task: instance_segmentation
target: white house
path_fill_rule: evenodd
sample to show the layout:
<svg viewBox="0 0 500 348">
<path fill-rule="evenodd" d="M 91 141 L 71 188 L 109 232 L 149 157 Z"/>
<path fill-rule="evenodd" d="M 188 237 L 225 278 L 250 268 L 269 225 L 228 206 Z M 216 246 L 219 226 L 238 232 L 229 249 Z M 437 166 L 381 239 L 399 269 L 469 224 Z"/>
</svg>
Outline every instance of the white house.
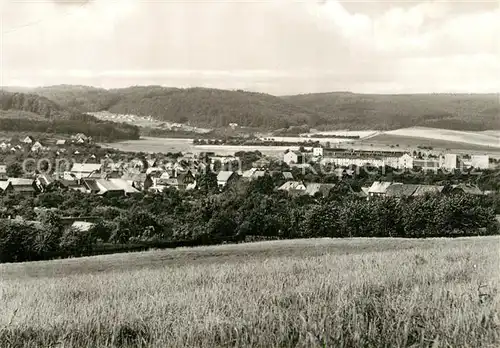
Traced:
<svg viewBox="0 0 500 348">
<path fill-rule="evenodd" d="M 375 181 L 369 189 L 367 194 L 371 197 L 376 196 L 385 196 L 386 193 L 388 188 L 390 187 L 392 183 L 390 182 L 383 182 Z"/>
<path fill-rule="evenodd" d="M 217 176 L 217 182 L 219 189 L 221 189 L 225 187 L 230 181 L 235 179 L 237 174 L 236 174 L 232 171 L 220 171 Z"/>
<path fill-rule="evenodd" d="M 471 156 L 471 165 L 473 168 L 480 169 L 489 169 L 489 156 L 487 155 L 475 155 Z"/>
<path fill-rule="evenodd" d="M 398 169 L 413 169 L 413 157 L 408 154 L 405 154 L 399 158 L 398 161 Z"/>
<path fill-rule="evenodd" d="M 287 150 L 284 154 L 283 158 L 283 162 L 284 162 L 289 165 L 292 164 L 302 163 L 303 161 L 303 156 L 300 152 Z"/>
<path fill-rule="evenodd" d="M 303 182 L 299 181 L 288 181 L 286 182 L 277 189 L 280 190 L 290 192 L 303 192 L 305 193 L 307 189 Z"/>
<path fill-rule="evenodd" d="M 21 141 L 25 144 L 30 144 L 34 143 L 34 138 L 32 136 L 28 136 L 26 137 Z"/>
<path fill-rule="evenodd" d="M 346 167 L 353 166 L 361 167 L 366 165 L 370 165 L 376 167 L 382 167 L 386 164 L 383 159 L 365 158 L 324 158 L 321 163 L 323 164 L 332 163 L 338 166 Z"/>
<path fill-rule="evenodd" d="M 323 157 L 323 148 L 321 147 L 314 147 L 313 150 L 313 156 L 316 157 Z"/>
<path fill-rule="evenodd" d="M 43 149 L 43 147 L 41 143 L 37 141 L 32 145 L 31 150 L 33 152 L 37 152 Z"/>
<path fill-rule="evenodd" d="M 445 154 L 444 156 L 440 157 L 440 166 L 442 169 L 449 170 L 453 170 L 457 169 L 458 165 L 458 158 L 456 154 Z"/>
</svg>

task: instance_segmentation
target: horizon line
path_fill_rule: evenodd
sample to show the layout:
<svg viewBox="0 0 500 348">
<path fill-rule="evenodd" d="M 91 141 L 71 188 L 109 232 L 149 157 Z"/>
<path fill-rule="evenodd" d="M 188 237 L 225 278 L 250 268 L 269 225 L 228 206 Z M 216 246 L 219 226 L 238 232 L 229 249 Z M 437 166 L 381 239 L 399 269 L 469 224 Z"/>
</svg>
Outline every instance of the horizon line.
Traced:
<svg viewBox="0 0 500 348">
<path fill-rule="evenodd" d="M 61 87 L 81 87 L 98 89 L 107 91 L 116 90 L 120 90 L 138 87 L 158 87 L 168 89 L 176 89 L 180 90 L 193 89 L 207 89 L 225 91 L 230 91 L 234 92 L 241 91 L 249 93 L 264 94 L 280 97 L 296 96 L 300 95 L 339 94 L 375 95 L 498 95 L 500 99 L 500 90 L 495 92 L 455 92 L 450 91 L 446 92 L 405 92 L 401 93 L 395 92 L 358 92 L 347 90 L 334 90 L 323 92 L 305 92 L 290 94 L 274 94 L 266 92 L 262 92 L 249 89 L 239 88 L 227 88 L 196 86 L 181 87 L 156 84 L 136 84 L 119 87 L 104 87 L 87 84 L 72 84 L 63 83 L 59 84 L 35 85 L 4 85 L 0 86 L 0 90 L 3 91 L 7 89 L 25 89 L 30 90 L 46 88 Z"/>
</svg>

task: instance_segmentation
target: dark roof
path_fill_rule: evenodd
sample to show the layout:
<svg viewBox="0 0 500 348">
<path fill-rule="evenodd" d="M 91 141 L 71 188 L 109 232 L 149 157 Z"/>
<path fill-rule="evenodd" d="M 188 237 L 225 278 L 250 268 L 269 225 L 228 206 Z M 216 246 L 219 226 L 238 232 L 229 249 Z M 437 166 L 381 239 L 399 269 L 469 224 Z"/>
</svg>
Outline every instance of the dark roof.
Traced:
<svg viewBox="0 0 500 348">
<path fill-rule="evenodd" d="M 59 179 L 61 180 L 57 180 L 61 185 L 68 188 L 71 187 L 77 187 L 82 185 L 78 182 L 79 181 L 73 180 Z"/>
<path fill-rule="evenodd" d="M 407 197 L 412 196 L 417 189 L 418 185 L 411 184 L 407 184 L 395 183 L 388 187 L 386 191 L 386 195 L 390 197 Z"/>
<path fill-rule="evenodd" d="M 317 193 L 321 193 L 323 196 L 327 196 L 329 194 L 330 190 L 334 188 L 336 184 L 318 183 L 310 183 L 306 184 L 306 193 L 312 196 L 313 196 Z"/>
<path fill-rule="evenodd" d="M 87 187 L 89 190 L 98 192 L 100 191 L 100 187 L 97 184 L 96 180 L 94 179 L 84 179 L 83 182 Z"/>
<path fill-rule="evenodd" d="M 458 190 L 462 191 L 467 194 L 480 195 L 484 194 L 483 193 L 477 186 L 468 184 L 460 184 L 456 185 L 453 185 L 452 188 L 454 191 Z"/>
<path fill-rule="evenodd" d="M 421 196 L 427 194 L 441 193 L 443 190 L 444 186 L 430 185 L 418 185 L 418 187 L 413 194 L 413 196 Z"/>
</svg>

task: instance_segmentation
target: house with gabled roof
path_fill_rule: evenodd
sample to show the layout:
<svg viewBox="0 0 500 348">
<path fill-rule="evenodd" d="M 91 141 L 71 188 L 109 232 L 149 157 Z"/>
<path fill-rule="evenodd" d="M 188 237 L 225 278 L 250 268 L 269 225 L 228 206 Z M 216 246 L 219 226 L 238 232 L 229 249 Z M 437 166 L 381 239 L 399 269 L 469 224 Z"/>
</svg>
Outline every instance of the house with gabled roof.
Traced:
<svg viewBox="0 0 500 348">
<path fill-rule="evenodd" d="M 306 189 L 305 193 L 311 196 L 314 196 L 318 194 L 323 195 L 321 196 L 326 197 L 335 186 L 335 184 L 323 183 L 307 183 L 306 185 Z"/>
<path fill-rule="evenodd" d="M 412 196 L 414 197 L 423 196 L 429 194 L 435 194 L 442 193 L 444 189 L 444 186 L 432 185 L 418 185 L 417 189 L 415 191 Z"/>
<path fill-rule="evenodd" d="M 31 147 L 31 151 L 33 152 L 37 152 L 41 150 L 43 150 L 43 145 L 38 141 L 36 141 Z"/>
<path fill-rule="evenodd" d="M 124 190 L 125 195 L 130 195 L 135 194 L 140 192 L 137 188 L 133 187 L 130 183 L 123 179 L 117 178 L 111 178 L 107 180 L 112 183 L 115 186 Z"/>
<path fill-rule="evenodd" d="M 88 178 L 92 175 L 101 177 L 103 166 L 101 163 L 73 163 L 73 165 L 70 171 L 75 177 L 79 179 L 84 178 Z"/>
<path fill-rule="evenodd" d="M 2 180 L 0 180 L 0 194 L 8 193 L 13 191 L 12 183 L 11 185 L 10 181 Z"/>
<path fill-rule="evenodd" d="M 151 175 L 144 173 L 125 172 L 120 178 L 126 181 L 133 187 L 139 190 L 143 190 L 147 191 L 148 189 L 154 185 Z"/>
<path fill-rule="evenodd" d="M 481 195 L 485 194 L 475 185 L 471 184 L 456 184 L 458 185 L 453 185 L 452 184 L 450 193 L 462 193 L 472 195 Z"/>
<path fill-rule="evenodd" d="M 287 181 L 277 189 L 281 191 L 285 191 L 289 194 L 293 194 L 296 195 L 301 194 L 305 194 L 307 189 L 305 185 L 302 181 Z"/>
<path fill-rule="evenodd" d="M 248 170 L 243 172 L 241 176 L 241 179 L 247 181 L 252 181 L 258 179 L 259 177 L 263 177 L 266 175 L 266 171 L 264 170 L 260 170 L 256 168 L 252 168 Z"/>
<path fill-rule="evenodd" d="M 32 144 L 36 141 L 35 140 L 32 136 L 26 136 L 22 141 L 22 143 L 27 144 Z"/>
<path fill-rule="evenodd" d="M 94 194 L 106 196 L 121 196 L 125 195 L 125 191 L 123 187 L 120 187 L 114 183 L 109 180 L 103 179 L 82 179 L 83 184 L 87 187 L 87 191 Z"/>
<path fill-rule="evenodd" d="M 82 143 L 87 141 L 88 139 L 88 138 L 85 134 L 81 133 L 77 133 L 76 135 L 71 136 L 71 139 L 77 143 Z"/>
<path fill-rule="evenodd" d="M 19 193 L 25 195 L 34 195 L 36 192 L 35 184 L 33 179 L 19 178 L 9 178 L 8 181 L 12 185 L 13 191 L 14 192 Z"/>
<path fill-rule="evenodd" d="M 388 188 L 390 187 L 392 183 L 390 182 L 383 182 L 375 181 L 371 186 L 368 191 L 369 197 L 380 196 L 385 196 Z"/>
<path fill-rule="evenodd" d="M 414 158 L 409 154 L 405 153 L 400 157 L 398 159 L 398 169 L 413 169 L 414 163 Z"/>
<path fill-rule="evenodd" d="M 225 187 L 231 182 L 236 181 L 238 176 L 235 172 L 231 171 L 220 171 L 217 176 L 217 181 L 219 189 L 223 189 Z"/>
<path fill-rule="evenodd" d="M 390 197 L 400 198 L 409 197 L 413 195 L 417 189 L 419 185 L 412 184 L 392 183 L 386 190 L 385 196 Z"/>
<path fill-rule="evenodd" d="M 302 154 L 298 151 L 294 151 L 288 150 L 284 153 L 283 158 L 283 162 L 287 164 L 287 165 L 296 164 L 302 163 L 304 158 Z"/>
<path fill-rule="evenodd" d="M 56 181 L 52 184 L 52 185 L 56 184 L 61 187 L 68 190 L 77 191 L 85 193 L 89 193 L 90 192 L 88 188 L 82 181 L 83 180 L 72 180 L 60 179 Z"/>
<path fill-rule="evenodd" d="M 194 176 L 190 171 L 185 172 L 187 173 L 180 174 L 175 177 L 162 177 L 153 179 L 154 184 L 151 188 L 151 190 L 159 192 L 163 191 L 165 188 L 169 187 L 174 188 L 180 190 L 190 190 L 196 188 L 196 180 Z"/>
</svg>

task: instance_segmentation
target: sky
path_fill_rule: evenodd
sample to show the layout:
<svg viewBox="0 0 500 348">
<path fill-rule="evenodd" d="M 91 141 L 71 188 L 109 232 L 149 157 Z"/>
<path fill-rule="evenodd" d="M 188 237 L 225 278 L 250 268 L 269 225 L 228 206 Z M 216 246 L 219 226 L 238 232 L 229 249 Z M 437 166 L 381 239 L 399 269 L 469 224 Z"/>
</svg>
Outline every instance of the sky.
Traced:
<svg viewBox="0 0 500 348">
<path fill-rule="evenodd" d="M 279 95 L 336 91 L 349 91 L 361 93 L 429 93 L 456 92 L 475 93 L 500 92 L 500 0 L 446 1 L 258 0 L 118 0 L 0 0 L 0 86 L 31 86 L 73 84 L 110 88 L 152 84 L 176 87 L 190 87 L 197 86 L 230 89 L 242 89 Z"/>
</svg>

